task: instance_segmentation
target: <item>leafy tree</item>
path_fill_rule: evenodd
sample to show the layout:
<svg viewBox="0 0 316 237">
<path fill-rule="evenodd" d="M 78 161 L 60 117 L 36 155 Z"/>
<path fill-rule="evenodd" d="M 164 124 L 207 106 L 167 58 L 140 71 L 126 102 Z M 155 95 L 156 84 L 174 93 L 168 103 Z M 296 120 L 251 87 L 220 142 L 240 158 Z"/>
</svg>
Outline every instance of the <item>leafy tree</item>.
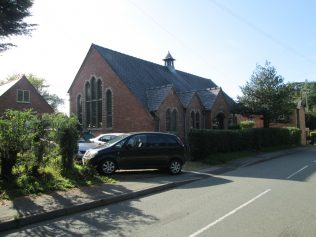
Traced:
<svg viewBox="0 0 316 237">
<path fill-rule="evenodd" d="M 316 82 L 310 82 L 307 81 L 303 82 L 296 82 L 290 83 L 291 88 L 292 88 L 294 100 L 297 101 L 302 101 L 302 103 L 305 107 L 306 112 L 316 111 Z"/>
<path fill-rule="evenodd" d="M 26 76 L 30 82 L 38 91 L 41 95 L 54 110 L 57 111 L 59 106 L 64 104 L 64 100 L 57 95 L 55 94 L 50 94 L 47 90 L 49 87 L 46 80 L 42 78 L 38 77 L 33 74 L 28 74 Z M 6 78 L 2 83 L 0 81 L 0 85 L 22 77 L 21 74 L 15 74 Z"/>
<path fill-rule="evenodd" d="M 33 0 L 0 0 L 0 39 L 1 41 L 5 38 L 15 35 L 19 35 L 30 34 L 36 24 L 29 24 L 23 21 L 24 18 L 30 16 L 31 14 L 29 10 L 33 4 Z M 0 52 L 5 50 L 15 45 L 11 43 L 0 43 Z"/>
<path fill-rule="evenodd" d="M 275 119 L 282 115 L 290 115 L 290 114 L 294 107 L 294 105 L 291 93 L 291 86 L 284 84 L 284 80 L 282 76 L 277 74 L 277 70 L 269 63 L 271 62 L 266 61 L 264 66 L 257 65 L 255 70 L 252 75 L 249 82 L 246 82 L 246 85 L 241 88 L 243 95 L 238 98 L 239 102 L 247 108 L 248 112 L 250 111 L 255 114 L 262 114 L 264 117 L 264 127 L 269 127 L 270 122 Z"/>
<path fill-rule="evenodd" d="M 58 106 L 59 106 L 65 103 L 64 102 L 62 98 L 55 94 L 50 94 L 47 90 L 48 87 L 49 89 L 49 86 L 46 81 L 45 79 L 34 76 L 36 75 L 30 74 L 26 76 L 31 83 L 39 92 L 52 108 L 56 111 L 57 111 Z"/>
</svg>

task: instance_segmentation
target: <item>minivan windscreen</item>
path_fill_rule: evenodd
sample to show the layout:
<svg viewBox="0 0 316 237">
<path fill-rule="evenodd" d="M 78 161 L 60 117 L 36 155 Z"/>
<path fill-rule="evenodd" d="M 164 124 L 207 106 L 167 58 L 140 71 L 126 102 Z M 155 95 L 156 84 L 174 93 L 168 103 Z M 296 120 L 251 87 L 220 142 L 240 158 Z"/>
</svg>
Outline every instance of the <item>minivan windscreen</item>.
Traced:
<svg viewBox="0 0 316 237">
<path fill-rule="evenodd" d="M 110 140 L 106 143 L 103 145 L 101 146 L 105 147 L 108 147 L 113 145 L 122 140 L 131 134 L 123 134 L 121 135 L 120 135 Z"/>
</svg>

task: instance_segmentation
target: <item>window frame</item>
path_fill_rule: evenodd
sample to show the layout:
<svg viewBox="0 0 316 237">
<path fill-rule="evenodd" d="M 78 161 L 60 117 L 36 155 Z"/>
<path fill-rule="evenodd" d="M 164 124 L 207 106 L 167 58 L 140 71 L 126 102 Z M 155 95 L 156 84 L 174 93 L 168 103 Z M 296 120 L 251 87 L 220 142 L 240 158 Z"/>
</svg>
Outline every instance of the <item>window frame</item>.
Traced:
<svg viewBox="0 0 316 237">
<path fill-rule="evenodd" d="M 30 91 L 28 90 L 17 89 L 16 100 L 17 103 L 30 103 L 31 99 L 30 97 L 31 97 Z M 21 101 L 19 97 L 19 93 L 22 93 L 21 96 L 22 96 L 22 100 Z M 28 95 L 27 98 L 26 100 L 26 95 Z"/>
<path fill-rule="evenodd" d="M 106 101 L 105 103 L 106 107 L 106 128 L 112 128 L 113 126 L 113 93 L 111 89 L 107 89 L 105 93 L 105 97 Z"/>
<path fill-rule="evenodd" d="M 94 76 L 93 76 L 89 79 L 91 80 L 86 81 L 85 88 L 85 120 L 85 127 L 89 128 L 90 129 L 101 129 L 102 127 L 103 114 L 102 103 L 103 105 L 102 98 L 102 80 L 98 79 Z"/>
<path fill-rule="evenodd" d="M 171 132 L 177 132 L 178 128 L 178 113 L 177 109 L 173 108 L 174 109 L 168 108 L 165 115 L 166 115 L 165 119 L 166 125 L 166 131 Z"/>
</svg>

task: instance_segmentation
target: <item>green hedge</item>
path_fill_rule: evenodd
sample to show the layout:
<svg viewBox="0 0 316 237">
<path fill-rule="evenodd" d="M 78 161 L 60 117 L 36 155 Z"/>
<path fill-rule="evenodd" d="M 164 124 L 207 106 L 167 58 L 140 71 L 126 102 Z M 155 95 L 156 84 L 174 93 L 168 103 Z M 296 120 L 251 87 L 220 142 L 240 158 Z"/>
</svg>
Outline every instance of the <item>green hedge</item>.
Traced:
<svg viewBox="0 0 316 237">
<path fill-rule="evenodd" d="M 213 153 L 220 152 L 228 152 L 250 150 L 259 150 L 262 148 L 279 146 L 290 145 L 299 145 L 301 132 L 298 128 L 250 128 L 252 129 L 232 130 L 192 130 L 189 135 L 189 139 L 191 155 L 194 160 L 202 159 Z"/>
</svg>

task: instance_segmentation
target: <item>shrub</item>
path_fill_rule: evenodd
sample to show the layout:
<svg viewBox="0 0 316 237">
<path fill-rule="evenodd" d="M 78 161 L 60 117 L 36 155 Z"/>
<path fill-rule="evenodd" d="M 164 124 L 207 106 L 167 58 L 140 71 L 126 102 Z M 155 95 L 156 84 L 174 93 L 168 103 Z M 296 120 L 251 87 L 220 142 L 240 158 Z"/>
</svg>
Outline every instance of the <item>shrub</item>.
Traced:
<svg viewBox="0 0 316 237">
<path fill-rule="evenodd" d="M 1 170 L 1 174 L 2 178 L 7 178 L 12 176 L 12 170 L 17 161 L 18 157 L 18 153 L 30 148 L 33 135 L 31 126 L 30 126 L 29 122 L 34 116 L 31 110 L 22 112 L 18 111 L 8 110 L 0 120 L 0 150 Z"/>
<path fill-rule="evenodd" d="M 311 143 L 314 144 L 315 144 L 316 138 L 316 131 L 311 131 L 310 133 Z"/>
<path fill-rule="evenodd" d="M 59 146 L 60 148 L 60 152 L 62 159 L 62 167 L 64 171 L 68 171 L 72 169 L 73 168 L 74 158 L 75 154 L 77 153 L 78 147 L 77 143 L 79 138 L 79 132 L 77 128 L 78 121 L 76 117 L 70 117 L 70 118 L 62 114 L 56 114 L 53 118 L 53 126 L 56 132 L 55 135 L 56 142 Z"/>
<path fill-rule="evenodd" d="M 241 129 L 244 129 L 253 128 L 255 124 L 255 122 L 250 120 L 245 120 L 247 121 L 241 121 L 240 124 Z"/>
</svg>

